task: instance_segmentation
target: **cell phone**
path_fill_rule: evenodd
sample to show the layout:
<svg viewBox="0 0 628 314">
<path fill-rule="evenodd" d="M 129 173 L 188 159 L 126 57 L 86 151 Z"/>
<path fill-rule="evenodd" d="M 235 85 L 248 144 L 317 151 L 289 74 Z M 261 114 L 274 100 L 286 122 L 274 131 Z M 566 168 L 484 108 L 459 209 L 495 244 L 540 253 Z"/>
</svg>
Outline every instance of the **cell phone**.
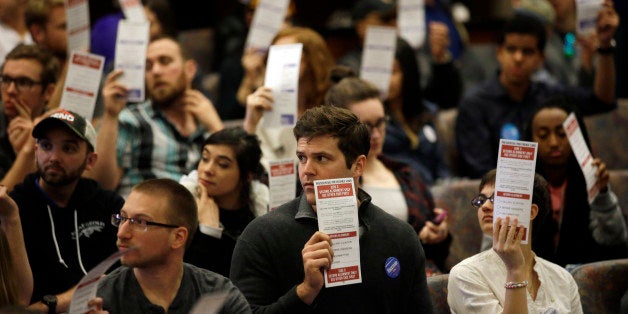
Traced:
<svg viewBox="0 0 628 314">
<path fill-rule="evenodd" d="M 433 219 L 431 220 L 434 224 L 438 225 L 444 220 L 447 215 L 447 211 L 443 209 L 442 212 Z"/>
</svg>

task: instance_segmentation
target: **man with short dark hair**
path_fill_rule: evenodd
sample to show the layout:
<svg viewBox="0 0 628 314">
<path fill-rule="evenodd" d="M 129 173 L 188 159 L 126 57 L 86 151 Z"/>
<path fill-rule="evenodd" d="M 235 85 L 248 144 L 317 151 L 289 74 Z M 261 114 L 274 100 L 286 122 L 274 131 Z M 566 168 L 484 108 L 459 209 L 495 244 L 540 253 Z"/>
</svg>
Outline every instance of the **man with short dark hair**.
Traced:
<svg viewBox="0 0 628 314">
<path fill-rule="evenodd" d="M 26 2 L 25 18 L 26 24 L 35 43 L 51 50 L 62 66 L 64 65 L 68 56 L 68 40 L 66 10 L 64 0 L 30 0 Z"/>
<path fill-rule="evenodd" d="M 82 178 L 83 172 L 92 168 L 99 158 L 94 151 L 96 143 L 96 133 L 92 125 L 82 117 L 70 111 L 59 109 L 36 125 L 31 134 L 36 139 L 35 154 L 37 172 L 27 175 L 22 184 L 16 186 L 10 195 L 18 205 L 26 247 L 33 274 L 34 285 L 31 308 L 54 313 L 67 311 L 75 286 L 88 271 L 117 250 L 115 243 L 116 230 L 110 223 L 111 215 L 118 212 L 124 203 L 123 199 L 112 191 L 102 190 L 94 180 Z"/>
<path fill-rule="evenodd" d="M 153 179 L 142 182 L 133 188 L 119 214 L 112 215 L 112 223 L 118 227 L 117 240 L 118 247 L 123 250 L 131 249 L 121 259 L 122 266 L 106 276 L 99 284 L 97 295 L 100 298 L 90 301 L 98 311 L 103 309 L 112 313 L 188 313 L 202 295 L 213 293 L 226 293 L 225 301 L 220 313 L 250 313 L 247 301 L 230 280 L 218 274 L 183 262 L 183 256 L 198 226 L 198 213 L 196 200 L 186 188 L 171 179 Z"/>
<path fill-rule="evenodd" d="M 60 69 L 59 63 L 48 50 L 35 44 L 29 45 L 18 45 L 7 55 L 5 61 L 0 70 L 0 90 L 2 102 L 2 111 L 0 111 L 0 180 L 0 184 L 6 185 L 9 191 L 13 189 L 14 185 L 22 181 L 25 175 L 35 170 L 33 161 L 34 155 L 34 142 L 31 135 L 35 119 L 42 116 L 48 103 L 54 92 Z"/>
<path fill-rule="evenodd" d="M 426 282 L 424 252 L 416 234 L 409 224 L 395 218 L 370 202 L 371 198 L 366 192 L 357 189 L 358 213 L 360 225 L 359 237 L 362 283 L 324 289 L 323 271 L 331 266 L 334 254 L 332 249 L 330 236 L 318 230 L 317 207 L 313 181 L 319 180 L 351 177 L 356 183 L 363 172 L 370 147 L 369 129 L 354 114 L 343 108 L 325 106 L 313 108 L 305 111 L 293 129 L 297 144 L 298 172 L 303 191 L 301 196 L 254 220 L 248 225 L 238 240 L 233 255 L 230 277 L 247 298 L 254 312 L 283 313 L 326 313 L 343 312 L 366 313 L 431 313 L 432 309 Z M 396 260 L 400 266 L 400 273 L 386 268 L 386 260 Z"/>
<path fill-rule="evenodd" d="M 526 123 L 530 120 L 534 108 L 551 96 L 561 94 L 572 100 L 584 115 L 588 115 L 609 111 L 616 108 L 614 59 L 612 51 L 613 47 L 613 36 L 619 23 L 617 14 L 607 0 L 599 14 L 597 22 L 597 32 L 600 48 L 598 52 L 598 61 L 593 92 L 588 89 L 549 85 L 543 82 L 533 82 L 531 76 L 543 63 L 547 30 L 539 19 L 530 15 L 517 14 L 505 25 L 498 43 L 497 54 L 500 70 L 496 78 L 482 84 L 463 99 L 459 105 L 455 131 L 457 147 L 460 153 L 462 175 L 477 179 L 496 166 L 500 138 L 515 140 L 520 140 Z"/>
</svg>

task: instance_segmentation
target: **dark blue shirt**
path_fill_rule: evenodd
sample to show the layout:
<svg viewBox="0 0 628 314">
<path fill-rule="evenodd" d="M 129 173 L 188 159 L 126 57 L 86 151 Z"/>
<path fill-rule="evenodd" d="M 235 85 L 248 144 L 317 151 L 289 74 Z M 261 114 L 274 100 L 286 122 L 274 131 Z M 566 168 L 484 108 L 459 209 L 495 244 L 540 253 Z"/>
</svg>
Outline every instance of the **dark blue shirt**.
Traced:
<svg viewBox="0 0 628 314">
<path fill-rule="evenodd" d="M 496 166 L 500 138 L 519 140 L 523 139 L 523 132 L 526 128 L 536 107 L 552 96 L 561 95 L 568 97 L 584 116 L 611 111 L 617 107 L 616 102 L 606 103 L 596 97 L 594 93 L 588 89 L 550 85 L 540 82 L 532 82 L 522 101 L 515 101 L 508 94 L 504 86 L 496 78 L 479 86 L 461 101 L 456 122 L 455 133 L 457 147 L 461 157 L 463 176 L 478 178 Z"/>
</svg>

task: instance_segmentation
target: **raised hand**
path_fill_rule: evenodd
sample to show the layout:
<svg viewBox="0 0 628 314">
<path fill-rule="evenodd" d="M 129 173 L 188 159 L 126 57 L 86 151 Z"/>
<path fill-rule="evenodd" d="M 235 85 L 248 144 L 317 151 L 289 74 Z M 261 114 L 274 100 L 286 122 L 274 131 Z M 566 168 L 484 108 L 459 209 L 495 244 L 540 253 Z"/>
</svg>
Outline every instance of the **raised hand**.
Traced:
<svg viewBox="0 0 628 314">
<path fill-rule="evenodd" d="M 202 125 L 210 132 L 215 132 L 223 129 L 223 123 L 217 112 L 213 103 L 198 90 L 188 89 L 184 95 L 183 101 L 186 111 L 191 112 L 198 121 Z"/>
<path fill-rule="evenodd" d="M 32 119 L 32 110 L 23 101 L 18 99 L 15 104 L 15 107 L 18 114 L 8 123 L 7 130 L 8 137 L 13 149 L 16 154 L 20 151 L 32 136 L 32 131 L 35 124 Z"/>
<path fill-rule="evenodd" d="M 602 7 L 601 11 L 599 12 L 596 27 L 596 31 L 599 41 L 600 47 L 606 47 L 610 46 L 611 41 L 615 34 L 615 32 L 619 25 L 619 16 L 615 10 L 613 6 L 613 2 L 609 0 L 605 0 Z"/>
<path fill-rule="evenodd" d="M 496 220 L 493 230 L 493 249 L 500 257 L 506 266 L 507 270 L 521 270 L 525 265 L 525 261 L 521 247 L 521 241 L 523 237 L 523 228 L 518 225 L 518 219 L 514 217 L 511 224 L 511 217 L 507 216 L 505 218 L 499 217 Z"/>
<path fill-rule="evenodd" d="M 329 268 L 333 260 L 333 251 L 330 237 L 323 232 L 317 231 L 312 236 L 305 245 L 302 251 L 302 255 L 304 271 L 304 280 L 297 288 L 297 294 L 302 301 L 307 304 L 311 304 L 319 293 L 324 285 L 324 269 Z"/>
<path fill-rule="evenodd" d="M 597 181 L 596 184 L 599 190 L 604 192 L 608 189 L 607 188 L 610 178 L 607 168 L 605 164 L 601 159 L 597 158 L 595 158 L 592 163 L 593 166 L 597 167 L 596 174 Z"/>
<path fill-rule="evenodd" d="M 274 99 L 270 88 L 266 87 L 259 87 L 256 91 L 249 95 L 246 100 L 246 112 L 243 127 L 248 133 L 253 134 L 256 132 L 257 126 L 265 111 L 274 109 L 273 108 Z"/>
<path fill-rule="evenodd" d="M 443 63 L 447 62 L 450 57 L 449 50 L 448 50 L 450 43 L 449 30 L 446 24 L 441 22 L 429 22 L 429 41 L 432 58 L 439 63 Z"/>
<path fill-rule="evenodd" d="M 127 102 L 127 97 L 129 93 L 128 87 L 122 84 L 117 81 L 124 73 L 120 70 L 115 70 L 107 75 L 102 91 L 103 101 L 104 101 L 105 113 L 113 117 L 118 117 L 119 114 L 125 106 Z"/>
</svg>

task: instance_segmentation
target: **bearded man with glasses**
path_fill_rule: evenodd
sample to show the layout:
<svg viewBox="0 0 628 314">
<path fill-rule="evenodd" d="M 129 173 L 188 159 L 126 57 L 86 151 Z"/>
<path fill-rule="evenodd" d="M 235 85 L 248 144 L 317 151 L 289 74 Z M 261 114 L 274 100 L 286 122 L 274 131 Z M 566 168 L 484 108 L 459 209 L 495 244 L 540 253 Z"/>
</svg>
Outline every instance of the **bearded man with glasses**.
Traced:
<svg viewBox="0 0 628 314">
<path fill-rule="evenodd" d="M 99 284 L 96 298 L 89 301 L 94 310 L 90 313 L 100 313 L 104 310 L 110 313 L 188 313 L 202 295 L 210 293 L 225 293 L 226 297 L 220 313 L 250 313 L 248 302 L 242 294 L 230 280 L 216 273 L 183 262 L 183 256 L 198 226 L 198 213 L 196 200 L 188 190 L 174 180 L 166 179 L 151 179 L 136 185 L 131 191 L 120 213 L 112 215 L 111 223 L 118 228 L 117 245 L 120 250 L 129 250 L 121 259 L 122 266 L 106 276 Z"/>
</svg>

